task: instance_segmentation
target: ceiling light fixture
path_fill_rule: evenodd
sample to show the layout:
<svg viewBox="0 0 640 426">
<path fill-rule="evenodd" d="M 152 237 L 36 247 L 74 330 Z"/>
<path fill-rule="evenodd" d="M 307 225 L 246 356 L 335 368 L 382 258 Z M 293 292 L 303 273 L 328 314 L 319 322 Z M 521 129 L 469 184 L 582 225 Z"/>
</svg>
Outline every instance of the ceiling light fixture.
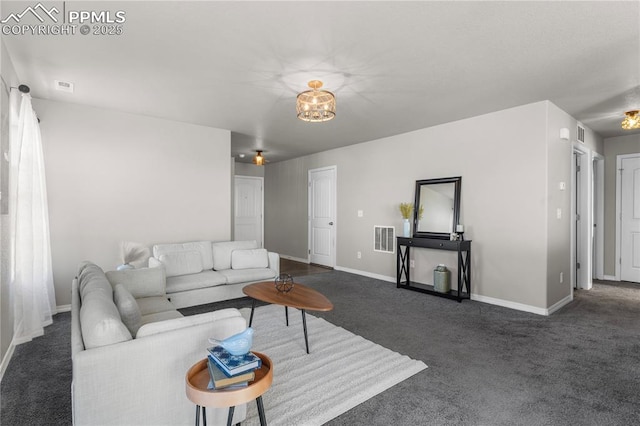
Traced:
<svg viewBox="0 0 640 426">
<path fill-rule="evenodd" d="M 321 122 L 328 121 L 334 118 L 336 114 L 336 100 L 334 94 L 328 91 L 323 90 L 319 90 L 324 84 L 318 80 L 312 80 L 307 84 L 311 89 L 298 94 L 296 103 L 297 117 L 303 121 L 312 122 Z"/>
<path fill-rule="evenodd" d="M 261 150 L 256 150 L 257 153 L 253 160 L 253 163 L 259 166 L 263 166 L 265 162 L 265 160 Z"/>
<path fill-rule="evenodd" d="M 621 127 L 626 130 L 640 129 L 640 111 L 636 110 L 633 110 L 625 112 L 625 117 L 621 124 Z"/>
</svg>

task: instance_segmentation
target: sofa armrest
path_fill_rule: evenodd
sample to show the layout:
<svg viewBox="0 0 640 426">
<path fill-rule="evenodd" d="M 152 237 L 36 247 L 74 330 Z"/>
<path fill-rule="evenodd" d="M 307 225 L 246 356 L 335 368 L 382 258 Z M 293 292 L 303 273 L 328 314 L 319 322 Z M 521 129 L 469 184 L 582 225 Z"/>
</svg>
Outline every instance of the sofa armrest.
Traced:
<svg viewBox="0 0 640 426">
<path fill-rule="evenodd" d="M 280 263 L 279 254 L 274 252 L 268 252 L 268 256 L 269 262 L 268 267 L 273 270 L 275 271 L 275 275 L 276 277 L 281 274 L 280 273 Z"/>
<path fill-rule="evenodd" d="M 241 317 L 240 312 L 234 308 L 228 308 L 215 311 L 162 321 L 154 322 L 142 325 L 136 334 L 136 338 L 142 338 L 161 333 L 173 330 L 177 330 L 182 328 L 189 327 L 209 322 L 210 323 L 221 320 L 226 318 Z M 211 337 L 218 338 L 212 335 Z"/>
<path fill-rule="evenodd" d="M 112 345 L 76 352 L 73 357 L 72 403 L 74 424 L 120 425 L 125 424 L 148 425 L 177 425 L 193 423 L 194 406 L 185 396 L 185 376 L 188 369 L 198 361 L 206 357 L 209 337 L 223 339 L 246 329 L 246 321 L 241 315 L 160 333 Z M 225 424 L 228 410 L 209 408 L 206 413 L 210 424 Z M 241 422 L 247 413 L 244 404 L 235 409 L 234 423 Z"/>
</svg>

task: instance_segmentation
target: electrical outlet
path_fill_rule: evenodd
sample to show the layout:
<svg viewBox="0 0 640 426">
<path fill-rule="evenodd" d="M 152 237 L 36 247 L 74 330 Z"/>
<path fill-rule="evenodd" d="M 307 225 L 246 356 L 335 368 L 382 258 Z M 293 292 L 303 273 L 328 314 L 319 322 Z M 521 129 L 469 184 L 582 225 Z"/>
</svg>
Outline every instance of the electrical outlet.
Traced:
<svg viewBox="0 0 640 426">
<path fill-rule="evenodd" d="M 561 208 L 557 208 L 557 212 L 556 210 L 557 215 L 557 219 L 561 219 L 562 217 L 562 210 Z"/>
<path fill-rule="evenodd" d="M 413 259 L 411 259 L 410 262 L 410 266 L 411 268 L 415 268 L 415 263 Z"/>
<path fill-rule="evenodd" d="M 559 277 L 560 283 L 563 283 L 563 277 L 564 279 L 563 274 L 563 272 L 560 272 L 560 279 Z"/>
<path fill-rule="evenodd" d="M 361 259 L 362 255 L 362 254 L 359 250 L 357 253 L 357 259 Z"/>
</svg>

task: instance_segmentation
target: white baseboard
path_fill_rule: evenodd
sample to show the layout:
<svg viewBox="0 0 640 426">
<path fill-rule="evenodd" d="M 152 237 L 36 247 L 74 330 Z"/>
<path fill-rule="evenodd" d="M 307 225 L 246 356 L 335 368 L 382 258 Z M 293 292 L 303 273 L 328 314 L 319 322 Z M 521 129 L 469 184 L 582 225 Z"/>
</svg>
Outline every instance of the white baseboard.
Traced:
<svg viewBox="0 0 640 426">
<path fill-rule="evenodd" d="M 615 276 L 608 275 L 604 275 L 603 278 L 604 280 L 611 281 L 618 281 Z"/>
<path fill-rule="evenodd" d="M 572 294 L 570 294 L 553 305 L 547 309 L 547 315 L 551 315 L 552 314 L 558 310 L 572 301 L 573 301 L 573 297 Z"/>
<path fill-rule="evenodd" d="M 70 304 L 68 305 L 60 305 L 56 307 L 56 313 L 69 312 L 71 311 L 71 306 Z"/>
<path fill-rule="evenodd" d="M 285 259 L 303 263 L 308 264 L 310 263 L 309 259 L 305 259 L 299 258 L 292 256 L 285 255 L 279 254 L 280 258 L 284 258 Z"/>
<path fill-rule="evenodd" d="M 481 302 L 504 307 L 511 309 L 532 313 L 545 316 L 550 315 L 572 301 L 573 299 L 571 295 L 564 298 L 547 309 L 505 300 L 471 293 L 471 300 L 473 300 Z M 396 277 L 392 277 L 354 269 L 338 266 L 334 268 L 336 270 L 350 273 L 384 281 L 395 283 L 397 282 Z"/>
<path fill-rule="evenodd" d="M 351 273 L 358 275 L 365 276 L 370 278 L 377 279 L 384 281 L 396 283 L 397 281 L 395 277 L 386 276 L 365 271 L 358 270 L 344 267 L 337 266 L 333 269 L 340 271 Z"/>
<path fill-rule="evenodd" d="M 555 304 L 551 307 L 546 309 L 519 303 L 472 293 L 471 295 L 471 299 L 476 301 L 504 307 L 511 309 L 532 313 L 539 315 L 547 316 L 554 312 L 571 301 L 571 296 L 568 296 Z"/>
<path fill-rule="evenodd" d="M 15 349 L 15 345 L 13 341 L 12 341 L 7 349 L 7 351 L 4 356 L 0 365 L 0 382 L 1 382 L 5 372 L 11 359 Z"/>
</svg>

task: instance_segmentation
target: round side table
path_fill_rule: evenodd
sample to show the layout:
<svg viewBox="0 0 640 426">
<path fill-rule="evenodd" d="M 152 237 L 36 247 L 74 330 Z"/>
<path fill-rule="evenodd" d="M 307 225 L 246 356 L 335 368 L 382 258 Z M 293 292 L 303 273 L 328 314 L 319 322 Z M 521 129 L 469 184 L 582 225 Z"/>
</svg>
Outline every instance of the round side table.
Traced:
<svg viewBox="0 0 640 426">
<path fill-rule="evenodd" d="M 207 389 L 210 378 L 207 365 L 207 359 L 200 360 L 189 369 L 186 375 L 186 397 L 196 405 L 196 426 L 199 426 L 200 414 L 200 409 L 202 406 L 202 413 L 203 425 L 206 426 L 206 407 L 229 408 L 227 426 L 231 425 L 235 406 L 255 399 L 257 405 L 261 426 L 267 426 L 262 399 L 262 395 L 271 387 L 273 376 L 272 362 L 269 357 L 261 353 L 252 352 L 262 360 L 262 365 L 260 369 L 255 370 L 255 378 L 245 388 L 212 390 Z"/>
</svg>

